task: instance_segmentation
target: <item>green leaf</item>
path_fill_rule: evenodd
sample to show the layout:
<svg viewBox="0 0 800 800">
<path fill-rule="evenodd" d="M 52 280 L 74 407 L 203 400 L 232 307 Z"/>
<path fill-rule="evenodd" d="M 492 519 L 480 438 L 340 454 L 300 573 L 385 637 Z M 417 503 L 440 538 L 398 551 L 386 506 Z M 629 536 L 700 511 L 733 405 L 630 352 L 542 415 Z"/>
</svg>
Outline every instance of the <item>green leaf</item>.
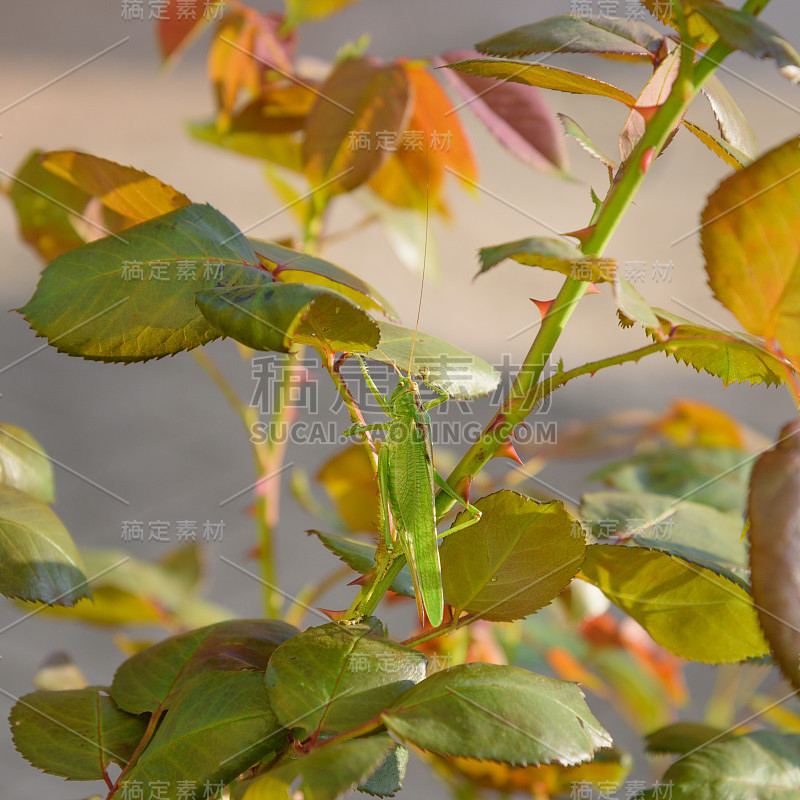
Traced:
<svg viewBox="0 0 800 800">
<path fill-rule="evenodd" d="M 379 168 L 390 153 L 384 138 L 388 131 L 397 140 L 403 131 L 409 115 L 412 96 L 406 71 L 399 64 L 379 65 L 370 58 L 348 59 L 337 65 L 324 83 L 307 119 L 303 144 L 304 171 L 312 187 L 328 194 L 350 191 L 367 181 Z M 357 135 L 359 144 L 353 144 Z"/>
<path fill-rule="evenodd" d="M 60 520 L 49 507 L 30 495 L 10 486 L 0 486 L 0 593 L 10 597 L 64 606 L 73 605 L 80 599 L 91 597 L 82 561 L 73 541 Z"/>
<path fill-rule="evenodd" d="M 616 271 L 616 262 L 612 259 L 584 255 L 578 248 L 568 242 L 554 238 L 534 237 L 480 249 L 479 254 L 481 265 L 478 275 L 483 274 L 508 257 L 521 264 L 548 269 L 579 280 L 596 282 L 613 281 Z"/>
<path fill-rule="evenodd" d="M 365 309 L 379 311 L 391 319 L 395 319 L 397 315 L 389 303 L 370 285 L 351 273 L 325 260 L 270 242 L 250 239 L 250 243 L 261 263 L 273 276 L 278 281 L 286 283 L 301 283 L 321 285 L 335 290 Z"/>
<path fill-rule="evenodd" d="M 771 58 L 775 60 L 781 74 L 793 83 L 800 83 L 800 56 L 793 46 L 776 31 L 749 11 L 731 8 L 720 3 L 711 3 L 706 0 L 694 0 L 695 10 L 718 31 L 720 39 L 733 48 L 759 59 Z"/>
<path fill-rule="evenodd" d="M 47 262 L 64 252 L 84 244 L 85 240 L 75 225 L 89 200 L 89 195 L 66 181 L 55 176 L 43 168 L 40 162 L 42 151 L 36 150 L 31 152 L 17 170 L 9 189 L 9 196 L 18 220 L 19 235 L 26 242 Z"/>
<path fill-rule="evenodd" d="M 129 221 L 127 226 L 166 214 L 176 209 L 190 205 L 191 201 L 185 195 L 143 171 L 92 155 L 75 151 L 51 151 L 41 154 L 40 161 L 45 169 L 82 190 L 90 196 L 99 200 L 102 205 Z"/>
<path fill-rule="evenodd" d="M 384 761 L 372 775 L 356 788 L 360 791 L 373 796 L 382 797 L 392 797 L 401 790 L 405 776 L 409 755 L 408 751 L 402 744 L 396 743 Z"/>
<path fill-rule="evenodd" d="M 708 744 L 673 763 L 666 771 L 661 780 L 661 787 L 649 790 L 638 796 L 637 800 L 656 800 L 664 797 L 664 787 L 669 786 L 671 800 L 794 800 L 800 791 L 800 736 L 780 734 L 767 731 L 757 731 Z"/>
<path fill-rule="evenodd" d="M 734 735 L 734 733 L 711 726 L 699 723 L 689 722 L 678 722 L 649 733 L 645 738 L 647 751 L 651 753 L 674 753 L 682 755 L 703 747 L 712 741 L 720 741 Z"/>
<path fill-rule="evenodd" d="M 584 524 L 601 544 L 604 538 L 617 537 L 636 545 L 677 555 L 686 560 L 710 569 L 747 588 L 748 568 L 747 548 L 742 538 L 742 521 L 740 516 L 721 512 L 710 506 L 687 501 L 679 501 L 670 496 L 644 493 L 601 492 L 583 495 L 581 506 L 581 516 Z"/>
<path fill-rule="evenodd" d="M 603 479 L 610 486 L 631 493 L 643 492 L 666 495 L 711 506 L 723 512 L 743 513 L 746 502 L 748 482 L 754 456 L 745 450 L 725 447 L 667 447 L 638 453 L 627 459 L 607 465 L 592 477 Z"/>
<path fill-rule="evenodd" d="M 716 296 L 737 318 L 747 331 L 770 342 L 774 340 L 786 356 L 795 362 L 800 362 L 800 320 L 795 311 L 800 298 L 800 150 L 798 137 L 794 138 L 765 154 L 749 166 L 723 181 L 711 195 L 703 212 L 701 241 L 710 285 Z"/>
<path fill-rule="evenodd" d="M 754 161 L 725 140 L 718 136 L 687 120 L 683 120 L 683 125 L 691 132 L 716 155 L 727 164 L 737 170 L 741 169 L 751 164 Z"/>
<path fill-rule="evenodd" d="M 217 287 L 198 292 L 196 300 L 198 307 L 211 326 L 248 347 L 261 351 L 289 352 L 294 343 L 307 344 L 333 352 L 368 351 L 378 345 L 380 334 L 378 326 L 368 314 L 337 292 L 308 284 L 275 282 L 249 285 Z"/>
<path fill-rule="evenodd" d="M 522 57 L 535 53 L 557 52 L 562 53 L 590 53 L 602 55 L 623 55 L 653 58 L 661 51 L 665 38 L 650 25 L 635 20 L 608 16 L 580 16 L 572 14 L 556 16 L 516 28 L 478 43 L 475 49 L 488 55 L 506 57 Z"/>
<path fill-rule="evenodd" d="M 274 800 L 293 797 L 301 797 L 305 800 L 335 800 L 355 788 L 391 756 L 392 748 L 397 746 L 387 734 L 379 735 L 321 746 L 254 779 L 243 783 L 234 790 L 234 800 Z"/>
<path fill-rule="evenodd" d="M 208 343 L 222 334 L 210 326 L 195 305 L 196 292 L 220 284 L 232 286 L 273 280 L 260 266 L 246 239 L 228 219 L 208 205 L 191 205 L 125 230 L 123 236 L 107 237 L 58 256 L 43 272 L 34 295 L 20 311 L 35 330 L 61 352 L 91 360 L 131 362 L 157 358 Z M 135 264 L 143 270 L 140 278 L 135 272 Z"/>
<path fill-rule="evenodd" d="M 769 651 L 760 630 L 751 597 L 742 587 L 708 569 L 667 553 L 636 547 L 605 545 L 589 545 L 580 576 L 600 589 L 608 598 L 642 625 L 656 642 L 680 657 L 707 663 L 723 663 L 763 656 Z"/>
<path fill-rule="evenodd" d="M 669 330 L 669 340 L 677 346 L 668 353 L 678 361 L 693 366 L 698 372 L 704 371 L 721 379 L 725 386 L 732 382 L 773 385 L 779 385 L 787 379 L 782 361 L 765 349 L 762 340 L 742 332 L 721 330 L 698 325 L 674 314 L 655 307 L 654 311 L 664 330 Z"/>
<path fill-rule="evenodd" d="M 141 787 L 146 798 L 159 786 L 165 800 L 204 800 L 207 796 L 206 785 L 218 786 L 227 784 L 266 755 L 285 745 L 285 735 L 270 710 L 261 672 L 241 670 L 237 671 L 204 671 L 191 677 L 181 688 L 152 738 L 132 769 L 122 778 L 121 788 L 129 787 L 129 794 Z M 189 781 L 191 794 L 181 793 L 181 783 Z"/>
<path fill-rule="evenodd" d="M 564 114 L 560 113 L 557 115 L 563 126 L 566 134 L 575 138 L 582 149 L 601 162 L 606 165 L 609 169 L 616 170 L 618 166 L 617 162 L 604 154 L 594 143 L 589 137 L 587 133 L 571 118 Z"/>
<path fill-rule="evenodd" d="M 52 464 L 39 442 L 27 431 L 9 423 L 0 423 L 0 483 L 30 495 L 41 503 L 50 504 L 54 502 L 55 496 Z"/>
<path fill-rule="evenodd" d="M 308 21 L 314 21 L 322 19 L 340 11 L 358 0 L 285 0 L 286 16 L 284 24 L 285 28 L 291 28 Z"/>
<path fill-rule="evenodd" d="M 546 763 L 574 764 L 589 760 L 597 749 L 610 746 L 612 740 L 591 714 L 577 685 L 540 676 L 516 667 L 471 662 L 435 673 L 400 697 L 393 707 L 382 713 L 382 720 L 391 733 L 416 746 L 443 755 L 462 756 L 519 765 Z"/>
<path fill-rule="evenodd" d="M 724 141 L 737 151 L 744 154 L 748 163 L 757 158 L 759 154 L 759 148 L 756 136 L 746 117 L 732 96 L 716 75 L 711 75 L 704 84 L 702 90 L 708 101 L 718 125 L 720 135 Z"/>
<path fill-rule="evenodd" d="M 375 567 L 375 558 L 376 546 L 370 542 L 353 538 L 326 533 L 312 529 L 309 533 L 316 535 L 325 546 L 345 563 L 361 574 L 365 574 Z M 406 564 L 391 584 L 390 590 L 398 594 L 409 597 L 414 597 L 414 589 L 410 573 Z"/>
<path fill-rule="evenodd" d="M 578 571 L 583 560 L 585 548 L 583 531 L 578 523 L 565 509 L 562 502 L 540 503 L 515 492 L 502 490 L 477 500 L 475 506 L 484 514 L 477 523 L 444 538 L 440 551 L 444 597 L 459 613 L 465 611 L 491 621 L 511 621 L 527 616 L 553 600 L 567 586 Z M 454 525 L 466 520 L 466 511 L 455 519 Z"/>
<path fill-rule="evenodd" d="M 374 718 L 414 684 L 425 678 L 426 659 L 423 654 L 388 640 L 380 634 L 380 628 L 372 622 L 368 624 L 348 625 L 333 623 L 309 629 L 281 645 L 271 657 L 266 675 L 266 683 L 272 708 L 283 727 L 302 731 L 296 738 L 303 739 L 318 732 L 337 733 L 349 730 Z"/>
<path fill-rule="evenodd" d="M 686 14 L 686 23 L 689 36 L 705 45 L 711 45 L 718 39 L 717 33 L 714 29 L 694 8 L 690 8 L 688 4 L 684 10 Z M 672 0 L 639 0 L 657 19 L 663 23 L 672 27 L 677 30 L 678 26 L 672 5 Z M 690 6 L 697 6 L 699 2 L 693 2 Z M 711 0 L 711 2 L 718 2 L 718 0 Z"/>
<path fill-rule="evenodd" d="M 500 374 L 487 362 L 441 339 L 419 332 L 414 347 L 414 357 L 410 371 L 413 376 L 424 379 L 425 383 L 440 389 L 454 399 L 465 400 L 492 393 L 500 381 Z M 405 370 L 408 366 L 414 337 L 414 330 L 388 323 L 379 322 L 380 334 L 380 350 L 374 350 L 366 354 L 367 358 Z"/>
<path fill-rule="evenodd" d="M 447 65 L 448 68 L 481 76 L 513 81 L 540 88 L 579 94 L 600 96 L 616 100 L 630 107 L 636 103 L 633 96 L 615 86 L 588 76 L 545 65 L 512 60 L 468 59 Z"/>
<path fill-rule="evenodd" d="M 660 323 L 652 308 L 630 282 L 617 275 L 613 284 L 614 298 L 620 313 L 627 319 L 640 324 L 655 331 L 660 331 Z"/>
<path fill-rule="evenodd" d="M 132 557 L 124 550 L 83 550 L 81 554 L 85 574 L 91 575 L 92 603 L 81 602 L 72 608 L 50 607 L 32 604 L 23 604 L 28 610 L 48 616 L 86 622 L 98 625 L 162 625 L 192 628 L 225 620 L 233 615 L 224 609 L 199 599 L 195 590 L 187 586 L 183 579 L 179 579 L 171 568 Z"/>
<path fill-rule="evenodd" d="M 176 695 L 188 680 L 199 671 L 264 671 L 270 656 L 277 646 L 298 633 L 293 626 L 278 620 L 234 620 L 213 625 L 168 638 L 132 656 L 119 667 L 112 682 L 111 693 L 118 705 L 131 713 L 156 712 L 171 705 Z"/>
<path fill-rule="evenodd" d="M 234 116 L 228 128 L 221 129 L 215 120 L 207 121 L 195 121 L 187 124 L 188 133 L 198 140 L 251 157 L 267 161 L 299 173 L 303 168 L 301 145 L 295 136 L 288 134 L 268 134 L 246 128 L 242 130 Z"/>
<path fill-rule="evenodd" d="M 25 695 L 13 706 L 9 719 L 15 747 L 33 766 L 48 773 L 73 780 L 103 780 L 104 772 L 112 762 L 122 767 L 126 765 L 145 731 L 147 719 L 126 713 L 117 708 L 105 689 L 98 687 L 57 691 L 40 691 Z"/>
</svg>

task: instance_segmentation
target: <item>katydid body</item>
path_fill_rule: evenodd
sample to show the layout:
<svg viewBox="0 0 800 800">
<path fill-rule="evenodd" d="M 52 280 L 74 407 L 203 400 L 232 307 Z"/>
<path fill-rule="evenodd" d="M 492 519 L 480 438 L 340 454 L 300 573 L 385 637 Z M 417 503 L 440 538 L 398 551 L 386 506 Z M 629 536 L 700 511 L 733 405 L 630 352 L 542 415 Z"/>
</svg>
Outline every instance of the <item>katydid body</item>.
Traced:
<svg viewBox="0 0 800 800">
<path fill-rule="evenodd" d="M 389 422 L 366 426 L 354 426 L 346 432 L 352 436 L 365 430 L 385 430 L 387 434 L 378 453 L 377 478 L 380 498 L 383 545 L 391 549 L 398 543 L 406 559 L 411 573 L 420 621 L 426 615 L 432 626 L 442 624 L 444 604 L 435 510 L 435 483 L 473 513 L 473 517 L 447 532 L 451 533 L 478 521 L 480 512 L 455 494 L 452 489 L 436 471 L 433 464 L 429 409 L 448 399 L 446 393 L 426 404 L 422 402 L 417 384 L 412 378 L 402 376 L 388 400 L 380 394 L 366 369 L 364 362 L 359 358 L 366 381 L 381 407 L 390 418 Z"/>
</svg>

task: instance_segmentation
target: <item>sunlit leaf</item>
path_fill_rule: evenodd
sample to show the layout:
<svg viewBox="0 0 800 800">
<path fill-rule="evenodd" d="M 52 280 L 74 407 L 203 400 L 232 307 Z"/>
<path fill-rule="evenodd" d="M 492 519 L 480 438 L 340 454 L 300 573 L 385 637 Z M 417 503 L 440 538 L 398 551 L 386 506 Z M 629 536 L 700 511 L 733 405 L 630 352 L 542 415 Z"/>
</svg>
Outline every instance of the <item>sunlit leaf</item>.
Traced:
<svg viewBox="0 0 800 800">
<path fill-rule="evenodd" d="M 656 420 L 654 427 L 671 442 L 682 447 L 726 447 L 744 449 L 747 434 L 743 426 L 731 416 L 716 406 L 687 398 L 677 398 L 670 406 L 665 413 Z"/>
<path fill-rule="evenodd" d="M 436 672 L 401 696 L 395 704 L 380 716 L 391 733 L 416 746 L 438 754 L 490 760 L 515 765 L 550 763 L 569 765 L 589 760 L 598 749 L 611 746 L 611 739 L 592 715 L 585 703 L 580 688 L 573 684 L 546 678 L 515 667 L 481 663 L 471 663 Z"/>
<path fill-rule="evenodd" d="M 72 606 L 80 599 L 91 597 L 82 561 L 75 545 L 63 524 L 49 507 L 29 494 L 7 485 L 0 485 L 0 593 L 10 597 L 62 606 Z"/>
<path fill-rule="evenodd" d="M 226 130 L 221 130 L 215 121 L 204 122 L 202 121 L 192 122 L 187 125 L 188 132 L 194 137 L 204 142 L 228 149 L 243 155 L 260 159 L 276 164 L 299 173 L 302 171 L 302 158 L 300 141 L 293 134 L 267 134 L 241 127 L 235 116 Z"/>
<path fill-rule="evenodd" d="M 556 501 L 543 504 L 507 489 L 482 498 L 474 503 L 484 516 L 476 523 L 444 538 L 440 551 L 444 600 L 459 612 L 465 611 L 491 621 L 511 621 L 525 617 L 550 602 L 564 589 L 579 570 L 585 552 L 584 537 L 580 524 Z M 453 524 L 463 523 L 470 512 L 462 512 Z"/>
<path fill-rule="evenodd" d="M 557 114 L 563 126 L 566 134 L 575 138 L 583 150 L 596 159 L 600 161 L 610 169 L 615 170 L 619 164 L 603 153 L 594 143 L 589 137 L 587 133 L 571 118 L 564 114 Z"/>
<path fill-rule="evenodd" d="M 680 657 L 707 663 L 722 663 L 763 656 L 769 651 L 759 626 L 751 597 L 741 586 L 707 568 L 666 553 L 637 547 L 605 545 L 590 545 L 580 575 L 603 591 L 606 596 L 643 626 L 656 642 Z"/>
<path fill-rule="evenodd" d="M 52 151 L 41 154 L 40 160 L 46 170 L 71 183 L 99 201 L 105 207 L 126 218 L 126 227 L 163 215 L 190 204 L 190 200 L 180 192 L 143 171 L 92 155 L 75 151 Z"/>
<path fill-rule="evenodd" d="M 234 286 L 272 280 L 238 229 L 219 212 L 207 205 L 191 205 L 142 223 L 124 231 L 124 236 L 107 237 L 61 255 L 44 270 L 33 296 L 20 311 L 38 334 L 46 337 L 59 352 L 100 361 L 142 361 L 193 348 L 218 338 L 222 333 L 211 326 L 194 303 L 197 291 L 219 285 Z"/>
<path fill-rule="evenodd" d="M 0 423 L 0 484 L 13 488 L 30 495 L 38 501 L 47 504 L 54 502 L 55 495 L 52 463 L 40 444 L 28 431 L 9 423 Z"/>
<path fill-rule="evenodd" d="M 683 120 L 683 125 L 699 139 L 710 150 L 727 164 L 737 170 L 741 169 L 751 164 L 753 160 L 737 149 L 725 140 L 718 136 L 687 120 Z"/>
<path fill-rule="evenodd" d="M 513 767 L 503 764 L 464 758 L 444 758 L 428 755 L 435 768 L 451 774 L 456 773 L 466 778 L 471 784 L 511 795 L 524 791 L 535 797 L 543 792 L 548 794 L 540 796 L 569 797 L 579 791 L 584 792 L 592 785 L 607 795 L 620 789 L 632 766 L 632 761 L 628 753 L 615 750 L 600 750 L 590 762 L 573 766 L 563 766 L 556 764 L 522 767 Z"/>
<path fill-rule="evenodd" d="M 547 65 L 511 60 L 478 59 L 472 58 L 448 64 L 449 68 L 457 71 L 479 76 L 511 81 L 541 88 L 572 93 L 599 96 L 616 100 L 630 107 L 635 106 L 635 99 L 628 93 L 612 85 L 594 78 Z"/>
<path fill-rule="evenodd" d="M 475 49 L 488 55 L 510 58 L 546 52 L 590 53 L 604 55 L 626 55 L 653 58 L 660 53 L 665 38 L 651 26 L 641 21 L 613 16 L 587 16 L 572 14 L 555 16 L 510 30 L 478 43 Z"/>
<path fill-rule="evenodd" d="M 343 61 L 333 71 L 323 85 L 308 117 L 303 144 L 304 171 L 312 187 L 328 194 L 351 191 L 374 175 L 390 152 L 389 148 L 396 146 L 407 123 L 412 95 L 405 69 L 396 64 L 380 65 L 368 57 Z"/>
<path fill-rule="evenodd" d="M 613 281 L 616 273 L 616 262 L 612 259 L 585 255 L 575 246 L 565 240 L 543 237 L 534 237 L 494 246 L 481 248 L 479 252 L 481 267 L 478 274 L 482 274 L 507 258 L 511 258 L 518 263 L 548 269 L 579 280 L 596 282 Z"/>
<path fill-rule="evenodd" d="M 426 383 L 442 390 L 455 399 L 468 399 L 488 394 L 496 387 L 500 379 L 499 373 L 485 361 L 433 336 L 419 332 L 414 347 L 414 356 L 411 366 L 411 374 L 417 377 L 424 377 Z M 413 330 L 388 323 L 380 322 L 380 349 L 369 352 L 366 358 L 406 370 L 415 336 Z"/>
<path fill-rule="evenodd" d="M 40 691 L 25 695 L 11 708 L 10 723 L 15 747 L 34 767 L 71 780 L 103 780 L 104 772 L 113 763 L 125 767 L 146 729 L 146 719 L 126 713 L 117 707 L 105 689 L 97 687 L 57 691 Z"/>
<path fill-rule="evenodd" d="M 286 9 L 286 27 L 293 27 L 308 21 L 314 21 L 323 19 L 339 11 L 358 0 L 284 0 Z"/>
<path fill-rule="evenodd" d="M 633 285 L 617 273 L 613 283 L 614 297 L 620 313 L 626 318 L 632 321 L 637 322 L 645 327 L 656 331 L 660 330 L 660 323 L 652 308 Z"/>
<path fill-rule="evenodd" d="M 303 732 L 298 738 L 303 739 L 317 732 L 341 733 L 371 720 L 425 676 L 426 659 L 422 653 L 388 640 L 381 633 L 380 627 L 370 622 L 349 626 L 332 623 L 309 629 L 284 643 L 271 656 L 266 675 L 266 683 L 272 709 L 283 726 Z"/>
<path fill-rule="evenodd" d="M 90 195 L 44 169 L 40 161 L 42 151 L 31 152 L 17 170 L 10 186 L 9 196 L 17 216 L 20 237 L 26 242 L 46 261 L 50 261 L 62 253 L 83 244 L 85 240 L 74 224 L 78 218 L 69 212 L 81 215 L 90 199 Z"/>
<path fill-rule="evenodd" d="M 361 309 L 336 292 L 307 284 L 284 284 L 274 283 L 207 289 L 198 293 L 196 300 L 199 308 L 212 326 L 244 345 L 258 351 L 289 352 L 294 344 L 308 344 L 332 352 L 368 351 L 379 343 L 379 330 L 377 324 Z"/>
<path fill-rule="evenodd" d="M 323 259 L 293 250 L 275 243 L 251 239 L 250 243 L 260 262 L 278 282 L 315 284 L 333 289 L 367 310 L 377 310 L 391 319 L 396 318 L 396 312 L 380 293 L 367 283 L 351 273 Z"/>
<path fill-rule="evenodd" d="M 402 789 L 409 757 L 409 752 L 403 745 L 396 743 L 384 761 L 370 777 L 357 787 L 359 791 L 369 795 L 380 797 L 392 797 Z"/>
<path fill-rule="evenodd" d="M 691 6 L 699 5 L 696 3 L 685 3 L 685 10 L 688 32 L 691 37 L 698 40 L 705 45 L 713 44 L 718 38 L 716 30 L 695 10 Z M 675 19 L 671 0 L 639 0 L 658 20 L 677 29 L 677 24 Z M 715 3 L 719 0 L 710 0 Z"/>
<path fill-rule="evenodd" d="M 701 239 L 710 285 L 716 296 L 737 318 L 747 331 L 770 342 L 775 340 L 785 355 L 794 361 L 800 361 L 800 320 L 795 311 L 800 298 L 800 205 L 797 200 L 800 195 L 800 148 L 795 137 L 760 157 L 751 165 L 724 180 L 710 196 L 702 214 Z"/>
<path fill-rule="evenodd" d="M 759 149 L 755 133 L 744 114 L 732 96 L 716 75 L 712 75 L 705 82 L 702 90 L 710 105 L 718 125 L 720 135 L 724 141 L 737 151 L 743 153 L 750 162 L 759 156 Z"/>
<path fill-rule="evenodd" d="M 732 382 L 746 382 L 754 384 L 778 385 L 786 381 L 786 373 L 780 359 L 766 350 L 761 340 L 746 333 L 716 329 L 699 325 L 669 312 L 657 308 L 653 309 L 664 330 L 669 330 L 669 341 L 676 345 L 668 351 L 676 360 L 693 366 L 698 372 L 704 371 L 721 379 L 725 386 Z"/>
</svg>

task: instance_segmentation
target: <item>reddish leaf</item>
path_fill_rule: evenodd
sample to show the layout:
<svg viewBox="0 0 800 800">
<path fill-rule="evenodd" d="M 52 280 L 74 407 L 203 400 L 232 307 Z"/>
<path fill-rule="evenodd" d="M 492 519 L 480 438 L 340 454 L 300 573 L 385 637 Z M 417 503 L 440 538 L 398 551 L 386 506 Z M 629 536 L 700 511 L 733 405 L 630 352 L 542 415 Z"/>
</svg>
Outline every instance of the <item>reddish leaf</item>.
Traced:
<svg viewBox="0 0 800 800">
<path fill-rule="evenodd" d="M 667 98 L 677 75 L 680 64 L 680 48 L 675 48 L 671 54 L 660 64 L 648 81 L 637 99 L 636 104 L 630 113 L 619 139 L 620 156 L 623 161 L 629 157 L 644 134 L 647 123 L 657 109 Z"/>
<path fill-rule="evenodd" d="M 750 557 L 753 596 L 761 624 L 780 668 L 795 688 L 800 688 L 800 616 L 798 601 L 800 594 L 800 516 L 797 511 L 800 494 L 800 423 L 796 420 L 783 428 L 775 447 L 761 455 L 756 462 L 751 475 L 749 499 L 750 535 Z"/>
<path fill-rule="evenodd" d="M 208 54 L 208 65 L 209 77 L 214 86 L 222 121 L 226 121 L 243 90 L 252 98 L 259 95 L 263 87 L 273 79 L 293 73 L 294 36 L 284 37 L 278 32 L 283 18 L 276 14 L 260 14 L 249 8 L 238 13 L 227 16 L 218 26 Z"/>
<path fill-rule="evenodd" d="M 432 208 L 441 207 L 440 193 L 443 185 L 447 166 L 468 181 L 477 180 L 477 167 L 468 138 L 448 97 L 437 80 L 424 66 L 405 64 L 403 66 L 413 91 L 414 103 L 410 121 L 394 156 L 388 159 L 370 182 L 370 187 L 385 200 L 393 205 L 424 210 L 428 202 Z M 426 184 L 429 196 L 426 203 Z"/>
<path fill-rule="evenodd" d="M 506 81 L 499 81 L 460 71 L 445 70 L 445 74 L 463 101 L 462 105 L 468 105 L 497 140 L 517 157 L 537 168 L 565 170 L 567 165 L 566 150 L 558 121 L 541 94 L 536 88 Z M 436 63 L 440 66 L 453 62 L 472 59 L 477 55 L 474 51 L 456 50 L 445 53 Z"/>
<path fill-rule="evenodd" d="M 188 0 L 168 0 L 166 7 L 161 12 L 162 16 L 157 20 L 157 37 L 163 60 L 165 60 L 176 54 L 213 19 L 218 16 L 224 6 L 223 2 L 214 2 L 214 0 Z"/>
<path fill-rule="evenodd" d="M 351 191 L 374 175 L 396 145 L 409 117 L 412 93 L 405 70 L 398 64 L 381 65 L 375 59 L 357 58 L 344 61 L 335 68 L 321 89 L 307 120 L 303 154 L 306 176 L 313 187 L 323 187 L 329 193 Z"/>
</svg>

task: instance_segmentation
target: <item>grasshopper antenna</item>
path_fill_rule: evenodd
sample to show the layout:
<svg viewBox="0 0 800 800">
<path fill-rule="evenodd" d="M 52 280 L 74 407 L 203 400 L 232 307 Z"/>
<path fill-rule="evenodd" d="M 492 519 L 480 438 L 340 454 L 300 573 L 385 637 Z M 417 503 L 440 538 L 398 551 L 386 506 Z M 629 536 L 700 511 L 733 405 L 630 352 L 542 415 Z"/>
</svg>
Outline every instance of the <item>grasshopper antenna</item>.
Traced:
<svg viewBox="0 0 800 800">
<path fill-rule="evenodd" d="M 423 255 L 423 263 L 422 274 L 417 313 L 407 373 L 410 377 L 417 337 L 422 304 L 427 260 L 429 225 L 429 162 L 430 146 L 427 128 L 425 134 L 426 158 L 426 178 L 425 201 L 425 229 Z"/>
</svg>

